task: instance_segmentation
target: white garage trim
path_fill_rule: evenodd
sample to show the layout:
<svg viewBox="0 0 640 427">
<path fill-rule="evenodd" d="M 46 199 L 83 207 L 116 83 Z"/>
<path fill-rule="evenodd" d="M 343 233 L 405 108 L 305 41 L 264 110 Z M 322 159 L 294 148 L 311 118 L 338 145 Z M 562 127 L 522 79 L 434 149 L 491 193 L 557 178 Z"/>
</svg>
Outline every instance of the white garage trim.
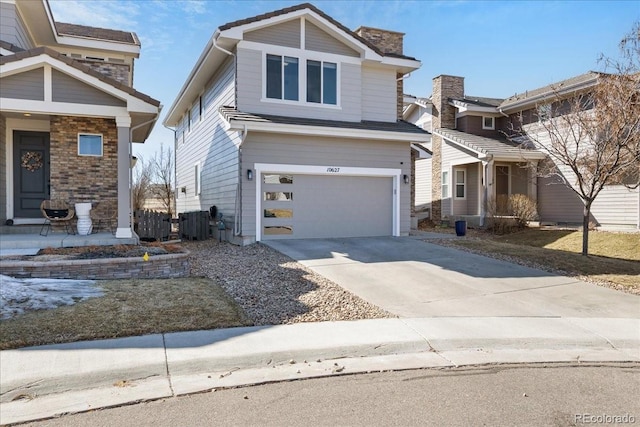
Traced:
<svg viewBox="0 0 640 427">
<path fill-rule="evenodd" d="M 262 173 L 282 173 L 331 176 L 331 175 L 350 176 L 389 177 L 393 179 L 393 204 L 392 223 L 393 236 L 400 236 L 400 195 L 401 169 L 383 168 L 376 168 L 325 166 L 274 164 L 268 164 L 256 163 L 254 167 L 255 169 L 254 178 L 256 182 L 256 241 L 260 241 L 262 233 L 261 223 L 262 221 Z"/>
</svg>

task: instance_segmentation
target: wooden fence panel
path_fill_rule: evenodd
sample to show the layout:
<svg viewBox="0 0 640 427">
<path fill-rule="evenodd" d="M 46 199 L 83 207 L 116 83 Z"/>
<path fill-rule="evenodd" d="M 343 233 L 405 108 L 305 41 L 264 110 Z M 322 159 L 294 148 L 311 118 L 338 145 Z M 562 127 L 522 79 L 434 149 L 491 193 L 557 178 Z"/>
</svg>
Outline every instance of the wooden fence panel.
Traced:
<svg viewBox="0 0 640 427">
<path fill-rule="evenodd" d="M 188 212 L 179 214 L 179 234 L 180 238 L 191 240 L 207 240 L 210 236 L 210 230 L 209 211 L 197 211 L 195 212 Z"/>
<path fill-rule="evenodd" d="M 171 218 L 167 213 L 144 210 L 142 211 L 135 211 L 136 232 L 141 239 L 148 240 L 168 240 L 171 232 Z"/>
</svg>

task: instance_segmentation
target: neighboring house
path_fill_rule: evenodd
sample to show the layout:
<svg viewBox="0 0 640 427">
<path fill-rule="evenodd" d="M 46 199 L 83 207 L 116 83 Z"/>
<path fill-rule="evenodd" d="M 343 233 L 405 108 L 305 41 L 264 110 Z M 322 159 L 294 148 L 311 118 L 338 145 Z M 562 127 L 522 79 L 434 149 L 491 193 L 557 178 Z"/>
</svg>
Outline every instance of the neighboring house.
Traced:
<svg viewBox="0 0 640 427">
<path fill-rule="evenodd" d="M 143 209 L 155 211 L 160 212 L 167 212 L 167 207 L 165 201 L 163 200 L 163 196 L 165 193 L 165 184 L 151 184 L 149 188 L 143 205 Z M 176 212 L 175 207 L 175 194 L 172 190 L 171 202 L 171 206 L 170 206 L 172 214 L 175 215 Z"/>
<path fill-rule="evenodd" d="M 133 236 L 130 220 L 130 189 L 131 142 L 145 142 L 161 110 L 159 102 L 133 89 L 134 60 L 139 57 L 140 43 L 135 33 L 54 22 L 47 0 L 0 0 L 0 220 L 12 220 L 14 224 L 33 224 L 43 222 L 39 206 L 44 199 L 63 199 L 69 202 L 117 202 L 118 214 L 116 237 L 128 238 Z"/>
<path fill-rule="evenodd" d="M 403 54 L 403 34 L 366 27 L 351 31 L 312 5 L 303 4 L 223 25 L 215 31 L 166 116 L 165 125 L 175 129 L 177 212 L 206 210 L 215 205 L 227 226 L 231 240 L 243 244 L 270 239 L 361 236 L 408 235 L 411 219 L 411 142 L 428 142 L 429 134 L 415 126 L 400 120 L 403 106 L 403 76 L 420 67 L 420 62 Z"/>
<path fill-rule="evenodd" d="M 537 108 L 546 102 L 552 102 L 557 95 L 566 96 L 588 89 L 597 83 L 597 73 L 588 73 L 570 79 L 503 99 L 476 97 L 464 93 L 464 78 L 442 75 L 433 79 L 432 111 L 417 112 L 417 99 L 405 107 L 405 121 L 432 123 L 432 164 L 416 174 L 416 194 L 426 191 L 417 184 L 428 181 L 422 175 L 431 177 L 431 213 L 434 220 L 463 218 L 478 225 L 485 225 L 487 201 L 497 203 L 499 209 L 510 194 L 524 194 L 537 202 L 540 222 L 582 224 L 583 205 L 577 195 L 560 182 L 541 177 L 535 172 L 538 163 L 547 157 L 535 148 L 531 140 L 523 137 L 538 120 Z M 638 190 L 630 190 L 621 185 L 611 185 L 604 188 L 593 204 L 591 212 L 594 221 L 599 225 L 636 228 L 640 226 L 640 202 Z"/>
</svg>

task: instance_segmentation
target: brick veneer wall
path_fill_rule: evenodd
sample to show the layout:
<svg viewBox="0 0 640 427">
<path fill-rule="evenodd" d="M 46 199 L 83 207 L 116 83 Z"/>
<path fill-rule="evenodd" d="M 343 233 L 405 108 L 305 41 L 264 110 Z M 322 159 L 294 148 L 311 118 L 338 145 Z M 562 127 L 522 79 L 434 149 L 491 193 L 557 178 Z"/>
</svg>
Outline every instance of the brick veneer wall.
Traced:
<svg viewBox="0 0 640 427">
<path fill-rule="evenodd" d="M 6 275 L 19 278 L 45 278 L 68 279 L 91 279 L 89 280 L 165 278 L 187 277 L 190 273 L 190 264 L 188 258 L 189 252 L 178 254 L 154 255 L 147 261 L 142 260 L 141 257 L 79 260 L 39 261 L 22 261 L 0 260 L 0 271 Z"/>
<path fill-rule="evenodd" d="M 433 117 L 432 122 L 433 129 L 442 128 L 454 129 L 456 108 L 449 104 L 449 98 L 459 98 L 464 96 L 464 78 L 460 77 L 444 75 L 433 78 L 432 101 L 432 113 Z M 442 138 L 434 133 L 432 137 L 432 195 L 431 216 L 434 221 L 440 221 L 442 218 L 442 190 L 441 186 L 442 180 L 441 174 L 442 170 Z"/>
<path fill-rule="evenodd" d="M 79 62 L 82 63 L 103 74 L 127 86 L 131 87 L 131 70 L 129 64 L 121 64 L 98 61 L 85 60 L 75 59 Z"/>
<path fill-rule="evenodd" d="M 117 203 L 117 130 L 115 120 L 111 119 L 75 117 L 65 116 L 54 116 L 50 122 L 50 154 L 51 198 L 61 198 L 72 203 L 110 201 Z M 78 156 L 78 133 L 103 134 L 103 156 Z"/>
</svg>

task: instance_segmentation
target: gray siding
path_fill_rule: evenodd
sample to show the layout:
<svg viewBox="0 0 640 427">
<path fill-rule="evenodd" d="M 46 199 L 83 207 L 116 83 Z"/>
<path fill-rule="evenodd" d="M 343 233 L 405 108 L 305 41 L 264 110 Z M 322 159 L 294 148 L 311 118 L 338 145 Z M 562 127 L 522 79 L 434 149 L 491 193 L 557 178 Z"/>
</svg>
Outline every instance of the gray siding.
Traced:
<svg viewBox="0 0 640 427">
<path fill-rule="evenodd" d="M 2 115 L 0 115 L 0 185 L 0 219 L 3 223 L 7 218 L 6 191 L 7 178 L 6 151 L 6 118 Z"/>
<path fill-rule="evenodd" d="M 415 204 L 418 211 L 424 208 L 431 208 L 431 191 L 432 175 L 431 177 L 432 169 L 432 159 L 422 159 L 416 160 L 415 173 Z"/>
<path fill-rule="evenodd" d="M 333 138 L 249 133 L 243 145 L 242 158 L 242 170 L 254 169 L 256 163 L 290 164 L 332 166 L 382 168 L 402 168 L 402 174 L 410 174 L 410 147 L 408 143 L 377 141 L 349 140 Z M 255 236 L 255 179 L 249 182 L 243 174 L 242 181 L 242 228 L 244 236 Z M 400 234 L 408 233 L 410 225 L 410 185 L 400 183 Z"/>
<path fill-rule="evenodd" d="M 480 163 L 475 163 L 473 164 L 453 166 L 451 174 L 451 194 L 453 198 L 453 215 L 478 215 L 479 213 L 478 205 L 480 196 L 479 191 L 479 179 L 480 175 L 479 170 Z M 455 170 L 462 169 L 466 171 L 466 194 L 464 199 L 458 199 L 454 198 L 456 189 Z"/>
<path fill-rule="evenodd" d="M 391 122 L 395 122 L 397 118 L 396 105 L 397 100 L 396 83 L 396 74 L 394 70 L 383 69 L 368 67 L 362 67 L 362 119 L 365 120 Z"/>
<path fill-rule="evenodd" d="M 126 106 L 126 102 L 103 92 L 84 83 L 79 81 L 74 78 L 56 70 L 52 70 L 52 98 L 54 102 L 61 102 L 85 104 L 113 106 Z"/>
<path fill-rule="evenodd" d="M 44 69 L 42 68 L 32 70 L 28 71 L 0 79 L 1 97 L 5 98 L 24 99 L 43 101 L 44 99 Z"/>
<path fill-rule="evenodd" d="M 234 105 L 235 82 L 234 77 L 234 62 L 230 57 L 211 79 L 211 83 L 206 89 L 203 96 L 204 111 L 202 120 L 194 121 L 189 132 L 184 121 L 178 129 L 179 135 L 176 151 L 176 184 L 178 196 L 176 206 L 178 212 L 207 210 L 214 204 L 223 215 L 228 225 L 233 226 L 238 178 L 239 151 L 240 137 L 239 132 L 228 132 L 224 130 L 224 123 L 218 112 L 218 108 L 223 105 Z M 201 164 L 201 196 L 195 195 L 195 163 Z M 180 191 L 181 187 L 186 187 L 186 194 Z M 180 137 L 184 128 L 184 142 Z"/>
<path fill-rule="evenodd" d="M 563 184 L 557 182 L 557 179 L 540 177 L 538 180 L 538 210 L 541 222 L 549 222 L 582 223 L 583 204 L 574 192 L 569 189 Z"/>
<path fill-rule="evenodd" d="M 361 99 L 362 95 L 361 88 L 360 65 L 340 63 L 340 108 L 311 105 L 301 102 L 291 102 L 287 103 L 281 102 L 263 101 L 263 53 L 259 51 L 246 49 L 237 49 L 237 100 L 239 110 L 247 112 L 298 117 L 348 121 L 361 121 Z"/>
<path fill-rule="evenodd" d="M 24 23 L 17 12 L 14 4 L 1 2 L 0 5 L 0 39 L 26 50 L 35 47 L 32 42 L 25 27 Z"/>
<path fill-rule="evenodd" d="M 359 53 L 355 51 L 327 33 L 316 26 L 307 20 L 305 24 L 305 48 L 308 50 L 330 53 L 354 57 L 360 57 Z"/>
<path fill-rule="evenodd" d="M 633 226 L 638 227 L 640 202 L 639 202 L 640 193 L 638 189 L 632 190 L 620 185 L 608 186 L 604 188 L 593 203 L 591 212 L 593 217 L 599 224 L 606 225 L 614 225 Z"/>
<path fill-rule="evenodd" d="M 453 214 L 463 215 L 465 213 L 459 212 L 455 209 L 452 212 L 452 197 L 454 193 L 453 168 L 454 163 L 460 164 L 467 163 L 476 162 L 477 160 L 472 153 L 464 151 L 463 150 L 452 145 L 448 141 L 443 141 L 442 146 L 442 171 L 449 171 L 449 197 L 442 199 L 441 210 L 442 208 L 442 216 L 450 216 Z M 459 202 L 454 205 L 454 208 L 461 209 L 466 209 L 466 202 L 464 205 Z"/>
<path fill-rule="evenodd" d="M 280 24 L 248 32 L 244 34 L 244 40 L 275 45 L 290 47 L 295 48 L 300 48 L 301 32 L 301 24 L 300 19 L 297 18 Z"/>
</svg>

